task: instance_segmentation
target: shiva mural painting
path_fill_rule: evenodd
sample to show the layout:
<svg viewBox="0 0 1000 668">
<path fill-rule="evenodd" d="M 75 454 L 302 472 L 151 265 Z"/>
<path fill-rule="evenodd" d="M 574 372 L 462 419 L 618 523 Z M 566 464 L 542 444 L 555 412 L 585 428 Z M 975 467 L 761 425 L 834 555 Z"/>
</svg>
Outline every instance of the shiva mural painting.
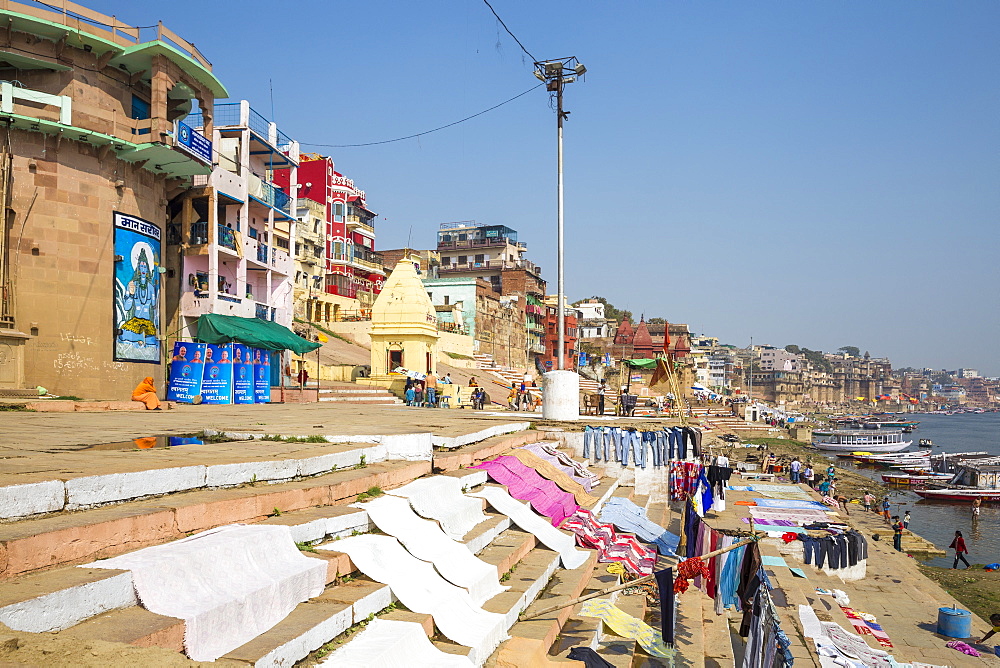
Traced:
<svg viewBox="0 0 1000 668">
<path fill-rule="evenodd" d="M 114 212 L 114 252 L 116 257 L 114 295 L 114 324 L 116 331 L 114 357 L 115 361 L 143 362 L 159 364 L 161 360 L 160 321 L 160 230 L 157 225 L 137 217 Z"/>
</svg>

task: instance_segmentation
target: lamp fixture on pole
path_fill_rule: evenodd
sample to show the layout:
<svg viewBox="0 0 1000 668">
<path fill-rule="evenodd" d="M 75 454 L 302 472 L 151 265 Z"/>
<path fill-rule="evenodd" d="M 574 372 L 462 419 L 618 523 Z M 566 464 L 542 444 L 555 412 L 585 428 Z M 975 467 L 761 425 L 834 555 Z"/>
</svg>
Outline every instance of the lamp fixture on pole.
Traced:
<svg viewBox="0 0 1000 668">
<path fill-rule="evenodd" d="M 546 83 L 547 90 L 555 95 L 557 116 L 557 307 L 558 311 L 557 318 L 557 370 L 565 370 L 565 301 L 564 278 L 564 222 L 563 199 L 563 125 L 570 112 L 563 111 L 563 90 L 566 84 L 574 82 L 586 73 L 586 67 L 574 57 L 534 62 L 536 78 Z"/>
</svg>

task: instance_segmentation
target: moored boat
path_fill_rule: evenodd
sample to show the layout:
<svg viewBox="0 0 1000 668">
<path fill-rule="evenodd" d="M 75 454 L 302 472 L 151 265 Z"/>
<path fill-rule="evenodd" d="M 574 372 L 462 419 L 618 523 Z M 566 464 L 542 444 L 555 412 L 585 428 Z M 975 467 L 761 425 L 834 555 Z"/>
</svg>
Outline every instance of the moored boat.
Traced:
<svg viewBox="0 0 1000 668">
<path fill-rule="evenodd" d="M 894 473 L 881 475 L 882 480 L 888 484 L 901 486 L 925 485 L 931 482 L 946 482 L 951 480 L 953 476 L 949 474 L 923 473 L 909 473 L 899 474 Z"/>
<path fill-rule="evenodd" d="M 917 489 L 913 491 L 924 499 L 947 501 L 962 503 L 971 503 L 978 498 L 985 502 L 1000 502 L 1000 489 L 947 488 L 939 489 Z"/>
<path fill-rule="evenodd" d="M 879 429 L 848 430 L 833 430 L 830 435 L 816 436 L 813 442 L 813 446 L 820 450 L 831 451 L 855 451 L 864 450 L 871 453 L 893 453 L 903 450 L 912 445 L 913 440 L 903 440 L 902 432 Z"/>
</svg>

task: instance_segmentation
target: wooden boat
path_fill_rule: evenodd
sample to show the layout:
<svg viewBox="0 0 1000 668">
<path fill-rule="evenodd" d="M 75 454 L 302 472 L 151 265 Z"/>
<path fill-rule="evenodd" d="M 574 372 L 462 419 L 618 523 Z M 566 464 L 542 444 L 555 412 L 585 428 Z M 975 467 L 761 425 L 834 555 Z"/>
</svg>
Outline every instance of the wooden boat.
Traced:
<svg viewBox="0 0 1000 668">
<path fill-rule="evenodd" d="M 917 450 L 919 451 L 892 454 L 878 453 L 869 453 L 854 455 L 854 459 L 861 462 L 881 464 L 906 464 L 912 462 L 922 462 L 928 459 L 931 452 L 930 450 Z"/>
<path fill-rule="evenodd" d="M 949 501 L 959 503 L 971 503 L 977 498 L 986 503 L 993 503 L 1000 502 L 1000 489 L 950 488 L 943 488 L 939 489 L 915 489 L 914 492 L 923 498 L 931 500 Z"/>
<path fill-rule="evenodd" d="M 884 482 L 893 485 L 901 486 L 924 485 L 931 482 L 946 482 L 951 480 L 953 476 L 949 474 L 921 473 L 907 473 L 899 474 L 893 473 L 891 474 L 883 474 L 881 477 Z"/>
</svg>

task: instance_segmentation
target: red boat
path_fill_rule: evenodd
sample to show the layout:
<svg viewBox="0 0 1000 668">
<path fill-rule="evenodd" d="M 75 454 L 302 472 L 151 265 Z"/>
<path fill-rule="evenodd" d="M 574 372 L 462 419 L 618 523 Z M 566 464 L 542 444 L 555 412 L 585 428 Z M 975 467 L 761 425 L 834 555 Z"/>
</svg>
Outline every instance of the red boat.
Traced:
<svg viewBox="0 0 1000 668">
<path fill-rule="evenodd" d="M 971 503 L 977 498 L 986 503 L 1000 503 L 1000 489 L 987 490 L 981 489 L 944 488 L 942 489 L 918 489 L 913 491 L 924 499 L 947 501 L 962 503 Z"/>
</svg>

